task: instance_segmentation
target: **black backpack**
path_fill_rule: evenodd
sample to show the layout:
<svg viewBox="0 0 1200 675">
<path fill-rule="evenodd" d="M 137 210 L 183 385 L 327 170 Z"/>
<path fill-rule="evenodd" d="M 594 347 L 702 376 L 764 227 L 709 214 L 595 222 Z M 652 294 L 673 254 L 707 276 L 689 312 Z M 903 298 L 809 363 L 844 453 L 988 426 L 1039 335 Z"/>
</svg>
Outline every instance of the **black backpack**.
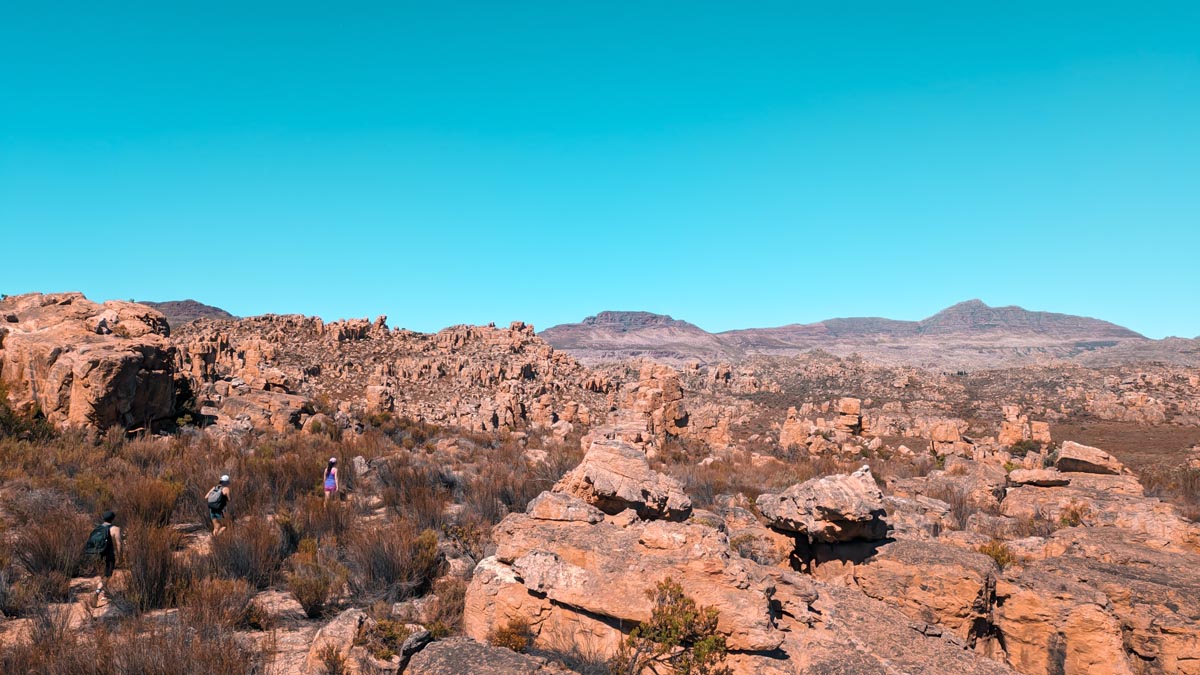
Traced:
<svg viewBox="0 0 1200 675">
<path fill-rule="evenodd" d="M 85 554 L 96 555 L 102 555 L 108 550 L 111 540 L 111 531 L 112 524 L 108 523 L 101 523 L 94 528 L 87 539 L 84 550 Z"/>
</svg>

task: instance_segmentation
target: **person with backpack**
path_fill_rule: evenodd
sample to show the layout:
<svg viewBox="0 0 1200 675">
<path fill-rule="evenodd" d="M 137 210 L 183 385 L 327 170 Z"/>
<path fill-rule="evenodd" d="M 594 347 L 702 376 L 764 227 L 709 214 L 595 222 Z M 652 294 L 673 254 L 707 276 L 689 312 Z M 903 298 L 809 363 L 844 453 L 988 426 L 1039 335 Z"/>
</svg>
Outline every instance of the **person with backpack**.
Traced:
<svg viewBox="0 0 1200 675">
<path fill-rule="evenodd" d="M 99 583 L 95 592 L 97 596 L 106 593 L 107 584 L 111 577 L 115 568 L 118 555 L 122 553 L 122 535 L 121 528 L 114 525 L 116 514 L 110 510 L 102 514 L 102 520 L 91 532 L 85 545 L 85 555 L 103 561 L 103 568 Z"/>
<path fill-rule="evenodd" d="M 230 497 L 229 483 L 231 478 L 227 475 L 222 475 L 218 484 L 209 491 L 206 498 L 213 529 L 213 537 L 228 529 L 222 522 L 225 518 L 225 513 Z"/>
<path fill-rule="evenodd" d="M 337 492 L 340 486 L 338 477 L 337 458 L 331 457 L 324 472 L 323 481 L 324 494 L 325 496 L 323 506 L 327 506 L 331 496 Z"/>
</svg>

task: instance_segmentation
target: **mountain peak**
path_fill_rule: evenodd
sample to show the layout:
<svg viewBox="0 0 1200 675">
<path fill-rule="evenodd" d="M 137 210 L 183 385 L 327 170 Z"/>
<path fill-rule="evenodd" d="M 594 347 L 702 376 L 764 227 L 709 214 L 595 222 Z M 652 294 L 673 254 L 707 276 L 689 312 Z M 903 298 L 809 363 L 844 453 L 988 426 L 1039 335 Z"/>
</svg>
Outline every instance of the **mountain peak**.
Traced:
<svg viewBox="0 0 1200 675">
<path fill-rule="evenodd" d="M 581 323 L 588 326 L 599 326 L 626 330 L 659 326 L 692 326 L 689 323 L 673 319 L 672 316 L 643 311 L 615 311 L 609 310 L 600 312 L 593 316 L 586 317 Z"/>
<path fill-rule="evenodd" d="M 1087 317 L 1048 312 L 1031 311 L 1015 305 L 992 307 L 978 299 L 971 299 L 951 306 L 926 319 L 917 322 L 919 332 L 924 335 L 1004 333 L 1036 334 L 1065 337 L 1078 334 L 1088 334 L 1105 337 L 1132 338 L 1143 337 L 1138 333 L 1111 323 Z"/>
</svg>

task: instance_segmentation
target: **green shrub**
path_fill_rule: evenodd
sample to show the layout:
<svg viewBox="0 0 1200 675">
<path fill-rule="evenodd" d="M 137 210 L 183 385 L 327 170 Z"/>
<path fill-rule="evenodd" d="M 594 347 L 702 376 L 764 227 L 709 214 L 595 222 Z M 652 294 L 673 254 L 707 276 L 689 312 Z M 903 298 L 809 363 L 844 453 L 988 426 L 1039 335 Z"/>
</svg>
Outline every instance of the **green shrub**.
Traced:
<svg viewBox="0 0 1200 675">
<path fill-rule="evenodd" d="M 714 607 L 698 607 L 694 600 L 684 594 L 682 586 L 667 577 L 646 593 L 654 602 L 651 617 L 648 621 L 638 625 L 621 644 L 611 664 L 612 675 L 640 675 L 646 671 L 659 672 L 660 668 L 679 675 L 730 675 L 731 671 L 724 663 L 728 648 L 724 636 L 717 632 L 719 613 Z"/>
<path fill-rule="evenodd" d="M 1028 453 L 1040 451 L 1042 447 L 1041 443 L 1029 439 L 1025 439 L 1009 445 L 1009 453 L 1015 457 L 1025 457 Z"/>
</svg>

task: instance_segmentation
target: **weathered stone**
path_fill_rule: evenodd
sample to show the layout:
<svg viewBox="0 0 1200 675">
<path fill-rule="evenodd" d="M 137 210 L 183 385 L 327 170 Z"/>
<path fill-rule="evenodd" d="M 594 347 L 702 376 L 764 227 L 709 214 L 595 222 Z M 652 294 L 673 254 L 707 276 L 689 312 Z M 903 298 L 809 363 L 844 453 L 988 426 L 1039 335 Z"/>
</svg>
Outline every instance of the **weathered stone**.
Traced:
<svg viewBox="0 0 1200 675">
<path fill-rule="evenodd" d="M 791 487 L 781 493 L 763 493 L 755 502 L 772 527 L 809 536 L 811 540 L 828 542 L 858 539 L 874 540 L 886 537 L 887 525 L 882 518 L 885 514 L 882 495 L 868 467 L 864 466 L 850 475 L 841 475 L 815 479 Z"/>
<path fill-rule="evenodd" d="M 1061 471 L 1106 474 L 1121 474 L 1124 468 L 1118 460 L 1106 452 L 1097 448 L 1082 445 L 1072 441 L 1065 441 L 1060 448 L 1056 466 Z"/>
<path fill-rule="evenodd" d="M 304 666 L 304 672 L 316 675 L 325 672 L 322 657 L 323 653 L 328 649 L 336 649 L 341 656 L 348 657 L 360 628 L 367 617 L 363 610 L 351 608 L 343 611 L 318 631 L 309 650 Z"/>
<path fill-rule="evenodd" d="M 572 495 L 561 493 L 543 492 L 528 504 L 525 512 L 532 517 L 540 520 L 579 521 L 593 523 L 601 522 L 604 518 L 603 512 Z"/>
<path fill-rule="evenodd" d="M 501 647 L 494 647 L 466 638 L 451 638 L 433 642 L 412 656 L 405 671 L 405 675 L 556 675 L 574 672 L 559 666 L 550 665 L 546 659 L 518 653 Z"/>
<path fill-rule="evenodd" d="M 1028 485 L 1038 487 L 1055 487 L 1068 485 L 1071 481 L 1068 476 L 1056 470 L 1042 469 L 1016 469 L 1008 474 L 1009 482 L 1015 485 Z"/>
<path fill-rule="evenodd" d="M 686 519 L 691 510 L 691 501 L 683 492 L 678 481 L 650 469 L 645 455 L 633 447 L 619 441 L 599 441 L 592 444 L 580 465 L 564 476 L 554 488 L 555 492 L 571 494 L 609 514 L 615 514 L 632 507 L 642 518 L 664 518 L 676 520 Z"/>
<path fill-rule="evenodd" d="M 943 625 L 971 647 L 982 636 L 979 631 L 990 617 L 992 606 L 991 596 L 998 570 L 995 563 L 987 556 L 931 541 L 908 541 L 900 540 L 883 544 L 876 549 L 873 555 L 853 568 L 854 579 L 867 595 L 897 607 L 909 617 L 927 623 Z"/>
<path fill-rule="evenodd" d="M 163 315 L 148 307 L 131 302 L 109 301 L 102 305 L 89 301 L 80 293 L 14 295 L 0 301 L 0 311 L 17 320 L 7 322 L 0 338 L 0 378 L 8 388 L 9 404 L 16 410 L 42 413 L 48 422 L 58 427 L 102 429 L 116 425 L 132 429 L 175 419 L 175 398 L 174 349 L 168 339 L 169 328 Z"/>
</svg>

